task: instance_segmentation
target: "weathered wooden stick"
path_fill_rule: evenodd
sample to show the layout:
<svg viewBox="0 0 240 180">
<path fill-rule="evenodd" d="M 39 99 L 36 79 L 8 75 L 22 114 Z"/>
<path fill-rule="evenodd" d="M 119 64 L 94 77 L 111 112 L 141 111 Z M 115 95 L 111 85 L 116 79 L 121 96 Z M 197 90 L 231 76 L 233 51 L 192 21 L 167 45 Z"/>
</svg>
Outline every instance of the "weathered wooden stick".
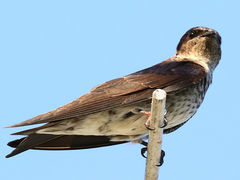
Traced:
<svg viewBox="0 0 240 180">
<path fill-rule="evenodd" d="M 152 101 L 150 121 L 150 128 L 154 130 L 149 130 L 149 134 L 147 150 L 147 158 L 145 174 L 145 180 L 157 180 L 158 178 L 158 171 L 159 167 L 157 165 L 159 164 L 161 153 L 162 138 L 163 130 L 161 127 L 164 121 L 165 106 L 166 100 L 166 93 L 164 90 L 158 89 L 153 92 Z"/>
</svg>

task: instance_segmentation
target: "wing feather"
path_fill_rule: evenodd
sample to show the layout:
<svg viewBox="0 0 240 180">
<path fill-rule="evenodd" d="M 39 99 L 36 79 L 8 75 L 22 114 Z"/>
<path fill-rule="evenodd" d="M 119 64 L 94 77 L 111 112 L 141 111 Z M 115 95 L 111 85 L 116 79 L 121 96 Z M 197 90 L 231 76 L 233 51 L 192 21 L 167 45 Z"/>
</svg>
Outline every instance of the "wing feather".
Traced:
<svg viewBox="0 0 240 180">
<path fill-rule="evenodd" d="M 109 81 L 102 84 L 92 89 L 89 93 L 84 95 L 70 103 L 47 113 L 40 115 L 26 121 L 10 126 L 8 127 L 14 127 L 34 124 L 50 122 L 63 120 L 76 117 L 80 118 L 90 114 L 112 109 L 121 106 L 125 106 L 133 104 L 141 101 L 145 101 L 150 98 L 153 91 L 158 88 L 165 90 L 168 93 L 179 91 L 185 88 L 194 84 L 198 83 L 206 77 L 206 73 L 203 67 L 199 65 L 188 60 L 178 61 L 173 61 L 170 59 L 151 67 L 126 76 Z"/>
</svg>

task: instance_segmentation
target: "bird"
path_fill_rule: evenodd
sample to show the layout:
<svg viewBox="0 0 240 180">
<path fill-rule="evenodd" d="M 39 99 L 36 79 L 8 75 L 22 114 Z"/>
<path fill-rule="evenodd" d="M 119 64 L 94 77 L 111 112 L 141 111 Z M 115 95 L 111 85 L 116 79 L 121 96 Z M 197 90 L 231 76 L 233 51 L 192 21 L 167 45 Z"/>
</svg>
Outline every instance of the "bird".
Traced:
<svg viewBox="0 0 240 180">
<path fill-rule="evenodd" d="M 152 94 L 155 89 L 162 89 L 167 93 L 165 118 L 167 123 L 162 127 L 165 134 L 171 133 L 176 130 L 189 120 L 197 111 L 203 100 L 209 86 L 212 82 L 213 72 L 221 58 L 221 37 L 216 30 L 206 27 L 197 26 L 190 29 L 184 34 L 177 45 L 176 52 L 172 57 L 155 65 L 128 75 L 105 82 L 91 89 L 89 93 L 81 96 L 75 100 L 54 110 L 37 116 L 30 119 L 7 127 L 15 127 L 38 124 L 42 124 L 41 126 L 14 133 L 13 135 L 22 135 L 25 137 L 8 142 L 9 146 L 15 148 L 6 158 L 11 157 L 30 149 L 47 150 L 60 150 L 83 149 L 93 148 L 114 145 L 129 142 L 142 142 L 143 139 L 148 137 L 147 118 L 146 114 L 150 111 Z"/>
</svg>

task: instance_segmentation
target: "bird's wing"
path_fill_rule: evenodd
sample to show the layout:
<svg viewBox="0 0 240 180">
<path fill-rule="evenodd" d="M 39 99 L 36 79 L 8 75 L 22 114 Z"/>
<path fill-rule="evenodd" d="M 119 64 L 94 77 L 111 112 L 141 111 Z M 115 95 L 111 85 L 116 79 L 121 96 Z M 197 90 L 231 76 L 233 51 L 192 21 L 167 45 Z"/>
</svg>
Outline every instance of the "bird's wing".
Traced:
<svg viewBox="0 0 240 180">
<path fill-rule="evenodd" d="M 40 115 L 26 121 L 10 126 L 8 127 L 14 127 L 34 124 L 50 122 L 63 120 L 76 117 L 83 117 L 87 115 L 107 110 L 110 110 L 117 107 L 130 105 L 138 102 L 147 100 L 150 98 L 153 91 L 158 88 L 165 90 L 168 93 L 179 91 L 187 87 L 197 83 L 204 79 L 206 77 L 206 73 L 203 67 L 188 60 L 180 61 L 174 61 L 170 59 L 146 69 L 137 72 L 123 77 L 106 82 L 92 89 L 89 93 L 84 95 L 70 103 L 63 106 L 47 113 Z"/>
<path fill-rule="evenodd" d="M 30 134 L 29 136 L 9 142 L 8 145 L 11 147 L 16 148 L 9 154 L 5 157 L 8 158 L 14 156 L 29 149 L 51 150 L 61 150 L 82 149 L 95 148 L 98 147 L 109 146 L 119 144 L 126 143 L 126 141 L 115 142 L 111 141 L 111 138 L 106 136 L 94 136 L 64 135 L 60 135 L 38 134 Z"/>
</svg>

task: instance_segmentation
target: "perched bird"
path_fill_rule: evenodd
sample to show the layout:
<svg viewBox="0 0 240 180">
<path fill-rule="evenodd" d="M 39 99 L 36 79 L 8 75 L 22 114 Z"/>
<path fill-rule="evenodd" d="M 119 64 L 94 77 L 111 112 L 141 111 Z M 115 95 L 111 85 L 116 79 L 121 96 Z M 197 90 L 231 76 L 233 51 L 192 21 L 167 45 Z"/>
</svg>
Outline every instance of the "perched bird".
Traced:
<svg viewBox="0 0 240 180">
<path fill-rule="evenodd" d="M 154 90 L 159 88 L 167 91 L 166 108 L 167 111 L 165 116 L 167 123 L 164 129 L 164 133 L 169 133 L 179 128 L 195 114 L 203 100 L 206 92 L 212 81 L 212 75 L 214 70 L 218 64 L 221 57 L 221 37 L 215 30 L 205 27 L 194 27 L 185 33 L 178 44 L 176 54 L 172 57 L 156 65 L 123 77 L 106 82 L 92 89 L 89 93 L 84 95 L 70 103 L 47 113 L 40 115 L 23 122 L 8 127 L 15 127 L 42 123 L 46 123 L 39 127 L 15 133 L 15 135 L 26 135 L 23 138 L 9 142 L 8 145 L 15 148 L 7 157 L 13 156 L 29 149 L 63 150 L 92 148 L 117 144 L 131 141 L 134 142 L 140 140 L 148 135 L 148 130 L 145 126 L 148 117 L 142 112 L 149 112 L 151 107 L 151 97 Z"/>
</svg>

